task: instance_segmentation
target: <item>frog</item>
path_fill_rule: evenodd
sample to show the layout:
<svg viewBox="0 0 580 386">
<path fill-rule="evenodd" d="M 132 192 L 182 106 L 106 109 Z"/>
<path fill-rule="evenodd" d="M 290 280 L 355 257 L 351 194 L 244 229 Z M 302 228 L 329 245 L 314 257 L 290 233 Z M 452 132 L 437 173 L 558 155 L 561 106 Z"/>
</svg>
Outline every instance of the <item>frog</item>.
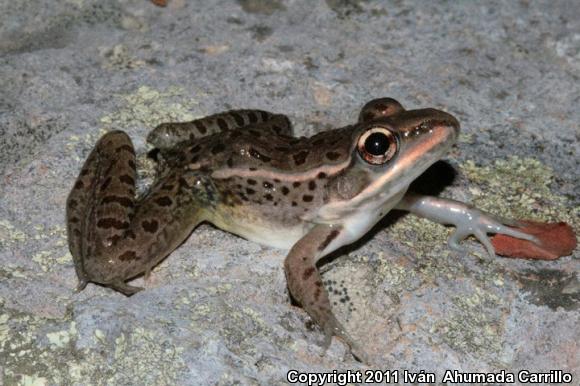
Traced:
<svg viewBox="0 0 580 386">
<path fill-rule="evenodd" d="M 126 283 L 141 275 L 148 276 L 153 268 L 184 242 L 199 224 L 207 222 L 223 230 L 264 245 L 288 250 L 283 266 L 290 295 L 323 331 L 325 348 L 334 336 L 344 340 L 358 359 L 365 355 L 334 314 L 317 263 L 324 257 L 360 239 L 391 210 L 403 210 L 455 228 L 448 241 L 449 248 L 464 251 L 461 241 L 472 234 L 482 243 L 491 257 L 494 253 L 488 234 L 502 234 L 531 241 L 535 238 L 514 228 L 514 224 L 459 201 L 413 193 L 408 186 L 435 162 L 441 159 L 456 142 L 460 131 L 459 121 L 449 113 L 433 108 L 407 110 L 394 98 L 377 98 L 361 107 L 356 123 L 308 136 L 295 137 L 288 116 L 261 110 L 230 110 L 191 121 L 161 123 L 148 134 L 147 140 L 154 148 L 148 155 L 158 161 L 159 169 L 155 180 L 144 194 L 136 194 L 137 173 L 135 149 L 129 136 L 123 131 L 113 130 L 101 137 L 88 156 L 67 199 L 66 216 L 69 245 L 81 291 L 90 282 L 105 286 L 129 296 L 143 289 Z"/>
</svg>

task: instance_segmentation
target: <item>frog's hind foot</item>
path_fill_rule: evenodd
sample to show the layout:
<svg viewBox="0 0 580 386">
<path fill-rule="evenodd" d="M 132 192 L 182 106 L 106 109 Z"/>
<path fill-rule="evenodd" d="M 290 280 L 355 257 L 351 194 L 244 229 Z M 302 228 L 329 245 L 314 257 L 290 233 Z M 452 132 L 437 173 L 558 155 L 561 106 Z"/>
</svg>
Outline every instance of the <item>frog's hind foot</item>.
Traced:
<svg viewBox="0 0 580 386">
<path fill-rule="evenodd" d="M 371 363 L 370 358 L 363 348 L 361 348 L 346 331 L 339 321 L 333 316 L 325 322 L 324 329 L 324 338 L 322 345 L 323 350 L 322 355 L 325 355 L 332 342 L 332 337 L 335 336 L 347 345 L 352 356 L 358 361 L 369 366 Z"/>
<path fill-rule="evenodd" d="M 77 286 L 74 291 L 75 293 L 79 293 L 84 290 L 89 282 L 88 280 L 84 279 L 79 279 L 78 285 Z"/>
</svg>

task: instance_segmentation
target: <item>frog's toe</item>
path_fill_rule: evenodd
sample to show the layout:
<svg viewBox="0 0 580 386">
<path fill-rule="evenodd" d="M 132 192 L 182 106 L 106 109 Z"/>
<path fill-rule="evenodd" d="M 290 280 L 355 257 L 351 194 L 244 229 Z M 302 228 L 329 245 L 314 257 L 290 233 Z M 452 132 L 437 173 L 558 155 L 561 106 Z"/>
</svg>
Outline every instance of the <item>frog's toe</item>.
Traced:
<svg viewBox="0 0 580 386">
<path fill-rule="evenodd" d="M 365 364 L 370 364 L 369 356 L 367 354 L 352 338 L 346 331 L 340 323 L 335 319 L 331 323 L 327 323 L 324 328 L 325 337 L 323 343 L 323 356 L 330 346 L 333 336 L 335 336 L 344 342 L 349 348 L 350 353 L 352 354 L 355 359 Z"/>
<path fill-rule="evenodd" d="M 467 250 L 466 248 L 460 245 L 460 242 L 469 235 L 464 232 L 463 232 L 458 228 L 456 228 L 450 236 L 447 242 L 448 246 L 453 250 L 457 251 L 458 252 L 466 252 Z"/>
<path fill-rule="evenodd" d="M 77 286 L 75 290 L 75 293 L 78 293 L 84 290 L 86 287 L 89 281 L 83 278 L 84 279 L 79 279 L 78 285 Z"/>
<path fill-rule="evenodd" d="M 488 254 L 491 258 L 495 257 L 495 251 L 493 247 L 489 238 L 486 233 L 478 229 L 474 231 L 473 235 L 483 244 Z"/>
</svg>

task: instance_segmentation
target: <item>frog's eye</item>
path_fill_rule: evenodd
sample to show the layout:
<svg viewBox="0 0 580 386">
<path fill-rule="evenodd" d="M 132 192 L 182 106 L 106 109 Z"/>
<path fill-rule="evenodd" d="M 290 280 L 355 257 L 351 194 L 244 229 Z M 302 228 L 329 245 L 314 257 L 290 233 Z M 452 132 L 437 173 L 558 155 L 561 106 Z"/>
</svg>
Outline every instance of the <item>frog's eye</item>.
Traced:
<svg viewBox="0 0 580 386">
<path fill-rule="evenodd" d="M 362 158 L 367 162 L 371 164 L 384 164 L 394 157 L 398 148 L 398 142 L 396 136 L 390 131 L 382 127 L 375 127 L 368 130 L 359 137 L 358 144 L 358 151 Z"/>
</svg>

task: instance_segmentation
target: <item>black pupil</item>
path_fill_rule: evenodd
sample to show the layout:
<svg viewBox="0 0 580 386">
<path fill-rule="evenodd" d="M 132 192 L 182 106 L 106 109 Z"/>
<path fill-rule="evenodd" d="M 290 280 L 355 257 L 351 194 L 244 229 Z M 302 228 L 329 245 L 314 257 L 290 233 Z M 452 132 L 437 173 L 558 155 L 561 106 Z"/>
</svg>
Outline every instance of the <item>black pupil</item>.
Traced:
<svg viewBox="0 0 580 386">
<path fill-rule="evenodd" d="M 376 132 L 369 135 L 365 141 L 365 150 L 369 153 L 375 156 L 380 156 L 384 155 L 387 151 L 389 147 L 389 139 L 384 133 Z"/>
</svg>

